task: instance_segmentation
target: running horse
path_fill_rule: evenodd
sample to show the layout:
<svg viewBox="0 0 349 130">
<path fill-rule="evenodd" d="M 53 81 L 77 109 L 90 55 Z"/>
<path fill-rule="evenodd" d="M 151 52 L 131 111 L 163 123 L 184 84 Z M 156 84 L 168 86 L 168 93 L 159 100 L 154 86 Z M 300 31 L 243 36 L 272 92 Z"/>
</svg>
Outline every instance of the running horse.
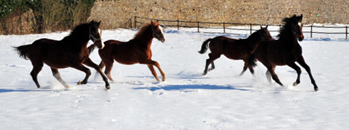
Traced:
<svg viewBox="0 0 349 130">
<path fill-rule="evenodd" d="M 160 72 L 162 77 L 162 81 L 165 81 L 165 74 L 162 70 L 158 62 L 152 60 L 152 53 L 151 46 L 153 38 L 155 38 L 164 43 L 167 38 L 164 36 L 162 28 L 158 22 L 158 21 L 154 22 L 152 21 L 146 24 L 140 28 L 140 30 L 136 33 L 134 38 L 126 42 L 123 42 L 115 40 L 109 40 L 105 42 L 105 48 L 99 50 L 99 54 L 102 60 L 99 66 L 102 70 L 105 66 L 105 73 L 110 80 L 113 81 L 113 79 L 111 76 L 111 71 L 113 66 L 114 60 L 121 64 L 130 65 L 137 63 L 146 64 L 157 81 L 160 81 L 155 70 L 153 66 L 156 66 Z M 95 44 L 91 46 L 96 46 Z"/>
<path fill-rule="evenodd" d="M 304 38 L 302 31 L 303 24 L 301 23 L 302 21 L 303 15 L 299 16 L 294 15 L 293 17 L 283 19 L 284 24 L 280 30 L 280 34 L 278 35 L 279 39 L 277 40 L 271 39 L 271 40 L 260 43 L 256 50 L 250 57 L 248 61 L 250 65 L 255 66 L 256 58 L 268 69 L 266 73 L 268 81 L 271 82 L 271 78 L 277 83 L 282 86 L 283 86 L 275 72 L 275 67 L 282 65 L 287 65 L 297 71 L 297 78 L 293 85 L 296 86 L 300 83 L 300 79 L 301 69 L 294 63 L 296 62 L 304 68 L 308 72 L 310 79 L 315 91 L 318 91 L 318 88 L 312 75 L 310 68 L 306 63 L 302 55 L 302 49 L 298 42 L 303 40 Z"/>
<path fill-rule="evenodd" d="M 211 53 L 207 54 L 209 55 L 209 59 L 206 60 L 206 63 L 203 75 L 206 75 L 208 71 L 210 71 L 214 69 L 215 68 L 214 61 L 215 60 L 219 58 L 222 54 L 226 56 L 227 58 L 235 60 L 243 60 L 245 63 L 243 70 L 240 75 L 242 75 L 246 70 L 248 66 L 250 71 L 253 75 L 254 72 L 253 67 L 249 66 L 247 61 L 249 56 L 254 52 L 258 45 L 260 43 L 271 38 L 271 36 L 268 30 L 268 26 L 267 25 L 264 29 L 261 25 L 261 28 L 255 32 L 250 35 L 247 39 L 234 39 L 223 36 L 219 36 L 212 39 L 207 39 L 207 40 L 203 42 L 201 49 L 198 53 L 203 54 L 208 50 L 208 46 L 211 52 Z M 211 68 L 208 69 L 208 67 L 211 63 Z"/>
<path fill-rule="evenodd" d="M 100 22 L 91 21 L 90 23 L 84 23 L 79 25 L 74 28 L 70 34 L 59 41 L 48 39 L 43 38 L 35 41 L 31 44 L 27 45 L 23 45 L 18 47 L 14 47 L 18 53 L 20 57 L 30 60 L 33 66 L 33 68 L 30 74 L 35 83 L 38 89 L 40 85 L 37 79 L 37 75 L 41 70 L 44 64 L 44 63 L 51 67 L 53 75 L 64 87 L 69 88 L 70 86 L 65 82 L 64 82 L 60 76 L 58 69 L 62 68 L 71 67 L 82 71 L 86 73 L 85 78 L 76 84 L 86 84 L 91 73 L 89 69 L 82 65 L 84 64 L 91 67 L 92 67 L 98 71 L 101 75 L 105 83 L 106 88 L 110 90 L 110 86 L 106 77 L 100 70 L 98 65 L 94 63 L 89 57 L 89 55 L 91 48 L 87 48 L 88 41 L 92 40 L 94 45 L 95 45 L 100 49 L 104 49 L 104 44 L 101 39 L 101 33 L 99 28 Z"/>
</svg>

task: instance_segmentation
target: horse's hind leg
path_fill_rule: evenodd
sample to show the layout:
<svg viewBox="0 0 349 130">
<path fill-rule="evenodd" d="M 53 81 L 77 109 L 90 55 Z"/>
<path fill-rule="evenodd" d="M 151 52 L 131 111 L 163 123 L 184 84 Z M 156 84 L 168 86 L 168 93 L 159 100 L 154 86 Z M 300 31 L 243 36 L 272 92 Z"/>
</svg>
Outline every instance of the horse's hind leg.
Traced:
<svg viewBox="0 0 349 130">
<path fill-rule="evenodd" d="M 86 84 L 88 80 L 88 79 L 91 74 L 90 70 L 81 64 L 76 63 L 78 64 L 72 66 L 72 67 L 81 71 L 85 72 L 86 76 L 85 77 L 81 82 L 80 80 L 77 84 L 79 85 L 82 84 Z"/>
<path fill-rule="evenodd" d="M 88 66 L 92 67 L 97 70 L 98 74 L 99 72 L 102 77 L 105 83 L 106 89 L 110 89 L 110 85 L 107 79 L 107 78 L 103 73 L 98 65 L 92 62 L 93 61 L 89 58 L 83 63 L 86 64 Z M 86 81 L 85 85 L 87 83 L 88 75 L 87 77 L 88 73 L 86 73 L 86 78 L 83 80 L 87 80 Z M 86 66 L 85 68 L 87 69 Z M 88 71 L 89 73 L 89 70 Z"/>
<path fill-rule="evenodd" d="M 204 75 L 206 75 L 208 71 L 212 70 L 216 67 L 215 66 L 213 62 L 215 60 L 221 56 L 219 55 L 213 55 L 211 52 L 209 55 L 209 59 L 206 60 L 206 63 L 205 68 L 203 74 Z M 208 68 L 209 64 L 212 64 L 211 68 L 209 70 Z"/>
<path fill-rule="evenodd" d="M 247 69 L 248 67 L 247 68 L 247 63 L 245 62 L 242 72 L 238 75 L 242 76 Z"/>
<path fill-rule="evenodd" d="M 317 91 L 318 91 L 318 88 L 312 75 L 310 68 L 305 62 L 303 57 L 300 57 L 297 61 L 305 70 L 306 68 L 307 73 L 308 73 L 311 80 L 311 82 L 314 86 L 314 90 Z"/>
<path fill-rule="evenodd" d="M 283 86 L 283 85 L 280 81 L 278 77 L 275 72 L 275 67 L 277 66 L 273 65 L 266 65 L 267 68 L 273 80 L 280 85 Z"/>
<path fill-rule="evenodd" d="M 295 71 L 296 69 L 297 74 L 297 78 L 295 82 L 294 81 L 293 86 L 297 86 L 300 82 L 300 78 L 301 70 L 294 62 L 291 62 L 287 63 L 287 65 L 294 69 Z"/>
<path fill-rule="evenodd" d="M 62 84 L 64 84 L 62 85 L 66 88 L 69 88 L 70 87 L 67 83 L 63 81 L 59 73 L 58 69 L 52 68 L 51 69 L 51 70 L 53 74 L 54 77 Z"/>
<path fill-rule="evenodd" d="M 38 74 L 41 70 L 43 66 L 43 62 L 36 62 L 36 63 L 32 61 L 31 60 L 33 67 L 33 68 L 30 74 L 32 77 L 32 78 L 35 83 L 38 89 L 39 87 L 40 89 L 39 81 L 38 83 L 37 76 Z"/>
<path fill-rule="evenodd" d="M 215 65 L 213 61 L 212 60 L 211 66 L 212 67 L 207 70 L 210 71 L 214 69 L 215 69 Z M 212 54 L 210 52 L 209 56 L 211 59 L 212 55 L 211 57 Z"/>
</svg>

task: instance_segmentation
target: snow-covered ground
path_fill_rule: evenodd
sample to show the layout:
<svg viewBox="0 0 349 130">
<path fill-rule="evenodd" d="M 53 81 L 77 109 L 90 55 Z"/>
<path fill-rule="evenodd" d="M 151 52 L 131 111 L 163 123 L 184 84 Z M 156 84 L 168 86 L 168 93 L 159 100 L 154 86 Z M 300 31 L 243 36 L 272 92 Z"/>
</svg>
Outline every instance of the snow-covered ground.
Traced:
<svg viewBox="0 0 349 130">
<path fill-rule="evenodd" d="M 270 85 L 265 76 L 265 67 L 258 62 L 255 77 L 247 71 L 242 77 L 238 76 L 242 69 L 244 62 L 228 59 L 223 56 L 215 61 L 216 69 L 210 72 L 205 76 L 201 75 L 203 71 L 207 54 L 202 55 L 198 53 L 203 41 L 222 34 L 187 33 L 184 29 L 177 30 L 165 29 L 167 40 L 164 44 L 154 39 L 152 46 L 153 59 L 159 62 L 167 77 L 167 81 L 158 83 L 152 76 L 146 65 L 134 65 L 128 66 L 115 63 L 112 72 L 115 82 L 111 82 L 111 90 L 106 90 L 103 82 L 99 75 L 95 76 L 95 71 L 91 68 L 93 73 L 87 85 L 76 85 L 77 81 L 81 80 L 86 76 L 83 72 L 70 68 L 60 69 L 61 76 L 72 88 L 66 89 L 53 77 L 48 66 L 44 66 L 38 77 L 42 88 L 37 89 L 29 74 L 32 68 L 30 61 L 19 58 L 12 47 L 30 43 L 40 38 L 48 38 L 60 40 L 70 32 L 43 34 L 0 36 L 0 129 L 109 129 L 132 130 L 136 129 L 153 130 L 169 130 L 244 129 L 305 129 L 309 130 L 330 129 L 349 129 L 349 86 L 349 76 L 348 57 L 349 41 L 326 36 L 311 39 L 307 35 L 305 40 L 300 43 L 303 48 L 303 55 L 306 61 L 311 68 L 315 79 L 319 87 L 319 91 L 315 92 L 306 71 L 302 69 L 301 83 L 296 87 L 291 86 L 296 78 L 296 72 L 287 66 L 277 67 L 276 72 L 286 87 L 281 87 L 274 82 Z M 103 40 L 116 39 L 124 41 L 132 39 L 137 30 L 116 29 L 103 31 Z M 95 63 L 101 62 L 96 50 L 90 56 Z M 245 36 L 227 36 L 237 38 L 245 38 Z"/>
</svg>

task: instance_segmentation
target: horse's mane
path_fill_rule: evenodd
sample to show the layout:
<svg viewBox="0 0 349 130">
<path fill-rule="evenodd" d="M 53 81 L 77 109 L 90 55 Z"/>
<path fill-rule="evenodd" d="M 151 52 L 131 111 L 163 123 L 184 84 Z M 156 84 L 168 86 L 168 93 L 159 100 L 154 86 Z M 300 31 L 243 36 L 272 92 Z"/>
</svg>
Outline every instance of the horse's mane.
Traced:
<svg viewBox="0 0 349 130">
<path fill-rule="evenodd" d="M 250 35 L 247 39 L 251 38 L 256 37 L 256 34 L 257 36 L 262 29 L 260 29 L 256 31 Z"/>
<path fill-rule="evenodd" d="M 156 22 L 152 22 L 150 23 L 148 23 L 142 26 L 140 29 L 135 35 L 134 39 L 135 39 L 141 36 L 145 31 L 146 30 L 152 25 L 152 23 L 156 25 L 153 26 L 158 26 L 158 23 Z"/>
<path fill-rule="evenodd" d="M 286 35 L 290 34 L 287 32 L 290 32 L 291 26 L 293 23 L 301 22 L 302 21 L 302 17 L 304 16 L 300 15 L 302 16 L 297 16 L 295 15 L 289 18 L 285 18 L 282 20 L 284 24 L 284 25 L 281 27 L 280 32 L 278 36 L 279 38 L 285 35 Z"/>
<path fill-rule="evenodd" d="M 76 40 L 76 38 L 80 38 L 84 36 L 84 34 L 85 36 L 87 31 L 83 28 L 87 28 L 89 24 L 90 23 L 83 23 L 79 25 L 78 25 L 72 29 L 72 30 L 69 35 L 63 38 L 63 40 L 65 40 L 70 39 L 74 37 Z"/>
<path fill-rule="evenodd" d="M 282 37 L 282 36 L 287 34 L 288 33 L 291 26 L 292 20 L 291 22 L 292 17 L 290 18 L 285 18 L 282 20 L 284 23 L 285 24 L 281 27 L 278 37 Z"/>
</svg>

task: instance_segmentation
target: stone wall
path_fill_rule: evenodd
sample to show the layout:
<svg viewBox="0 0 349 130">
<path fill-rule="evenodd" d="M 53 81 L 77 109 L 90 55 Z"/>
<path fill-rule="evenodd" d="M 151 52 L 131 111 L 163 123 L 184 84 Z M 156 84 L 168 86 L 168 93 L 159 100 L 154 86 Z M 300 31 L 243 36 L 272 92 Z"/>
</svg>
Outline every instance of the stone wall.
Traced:
<svg viewBox="0 0 349 130">
<path fill-rule="evenodd" d="M 103 0 L 97 0 L 91 12 L 90 20 L 102 20 L 102 28 L 107 29 L 112 29 L 122 27 L 131 27 L 134 16 L 135 16 L 159 19 L 191 21 L 214 22 L 246 23 L 267 24 L 271 25 L 280 24 L 282 19 L 296 14 L 298 15 L 303 14 L 304 18 L 303 21 L 305 24 L 320 23 L 340 23 L 349 24 L 349 0 Z"/>
</svg>

